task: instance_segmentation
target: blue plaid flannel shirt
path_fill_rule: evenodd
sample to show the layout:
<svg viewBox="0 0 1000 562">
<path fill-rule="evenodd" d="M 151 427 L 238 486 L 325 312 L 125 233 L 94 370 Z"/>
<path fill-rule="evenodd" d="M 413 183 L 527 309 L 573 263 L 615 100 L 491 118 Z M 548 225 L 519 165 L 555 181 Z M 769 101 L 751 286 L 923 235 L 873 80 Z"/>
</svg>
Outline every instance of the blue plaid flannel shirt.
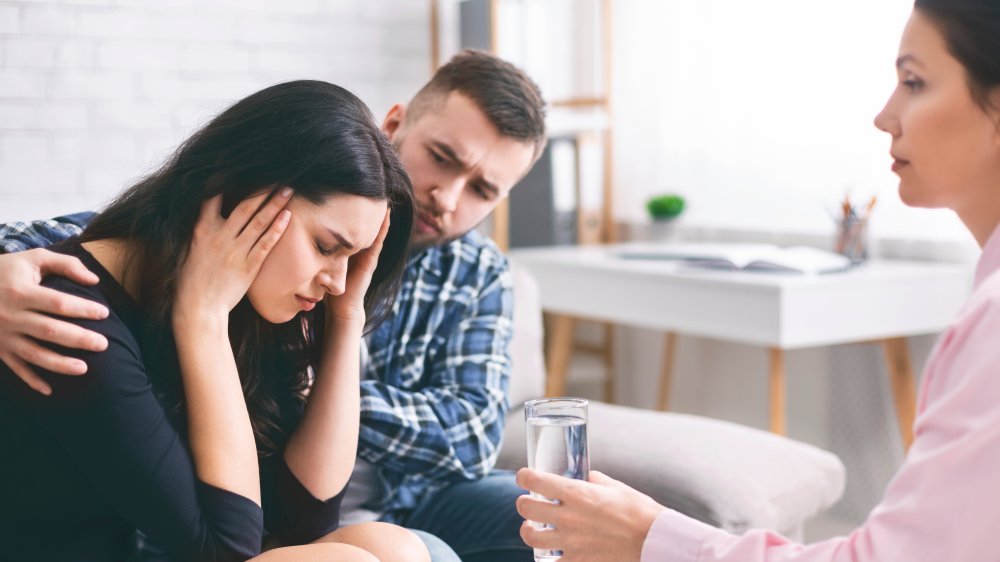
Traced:
<svg viewBox="0 0 1000 562">
<path fill-rule="evenodd" d="M 78 234 L 82 231 L 85 226 L 95 214 L 91 212 L 81 212 L 51 219 L 34 221 L 29 223 L 21 222 L 15 222 L 0 224 L 0 253 L 12 253 L 35 248 L 44 247 Z"/>
<path fill-rule="evenodd" d="M 429 248 L 412 257 L 406 269 L 402 289 L 391 316 L 368 336 L 369 363 L 361 385 L 361 425 L 358 455 L 377 466 L 384 485 L 384 495 L 367 508 L 386 513 L 387 520 L 398 521 L 426 496 L 454 482 L 477 480 L 490 472 L 497 459 L 508 405 L 507 392 L 510 369 L 509 345 L 512 328 L 512 279 L 507 259 L 489 239 L 474 231 L 447 244 Z M 94 213 L 79 213 L 49 220 L 0 225 L 0 250 L 11 252 L 45 246 L 78 233 Z"/>
<path fill-rule="evenodd" d="M 425 496 L 452 483 L 480 479 L 491 471 L 498 456 L 508 404 L 507 393 L 510 370 L 509 344 L 512 331 L 512 278 L 507 259 L 488 238 L 474 231 L 448 244 L 432 247 L 412 257 L 405 272 L 402 290 L 394 306 L 394 314 L 368 336 L 369 363 L 361 389 L 361 427 L 358 454 L 378 467 L 387 492 L 371 509 L 386 512 L 385 519 L 397 522 Z"/>
</svg>

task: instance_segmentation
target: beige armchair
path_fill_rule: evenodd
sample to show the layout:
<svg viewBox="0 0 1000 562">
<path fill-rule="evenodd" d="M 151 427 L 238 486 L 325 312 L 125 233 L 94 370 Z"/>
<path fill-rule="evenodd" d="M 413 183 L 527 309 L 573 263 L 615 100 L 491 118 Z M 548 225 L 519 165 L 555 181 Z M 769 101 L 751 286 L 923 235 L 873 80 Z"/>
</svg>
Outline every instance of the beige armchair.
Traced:
<svg viewBox="0 0 1000 562">
<path fill-rule="evenodd" d="M 842 496 L 845 483 L 845 468 L 836 456 L 819 448 L 749 427 L 701 417 L 618 406 L 591 401 L 588 432 L 591 466 L 644 492 L 662 504 L 700 520 L 738 534 L 750 528 L 767 528 L 801 539 L 804 521 L 829 507 Z M 511 405 L 498 467 L 516 470 L 526 464 L 523 401 L 543 395 L 545 373 L 542 347 L 543 333 L 537 286 L 528 271 L 514 264 L 515 291 L 514 336 L 511 345 L 513 371 L 510 386 Z"/>
</svg>

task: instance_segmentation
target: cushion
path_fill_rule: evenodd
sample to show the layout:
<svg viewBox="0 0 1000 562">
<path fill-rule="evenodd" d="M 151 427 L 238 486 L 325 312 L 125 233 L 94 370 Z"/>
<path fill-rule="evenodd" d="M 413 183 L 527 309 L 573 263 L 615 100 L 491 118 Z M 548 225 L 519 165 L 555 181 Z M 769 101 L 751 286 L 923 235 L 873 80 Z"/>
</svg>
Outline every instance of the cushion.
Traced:
<svg viewBox="0 0 1000 562">
<path fill-rule="evenodd" d="M 591 401 L 589 411 L 588 435 L 592 468 L 603 472 L 647 494 L 660 503 L 702 521 L 735 533 L 755 527 L 781 531 L 797 528 L 805 519 L 832 505 L 842 495 L 845 484 L 845 468 L 835 455 L 815 447 L 767 432 L 723 421 L 681 414 L 638 409 Z M 525 426 L 523 408 L 512 408 L 508 418 L 498 467 L 515 470 L 526 465 Z"/>
<path fill-rule="evenodd" d="M 525 401 L 543 396 L 546 373 L 542 351 L 543 344 L 543 329 L 539 291 L 537 283 L 524 267 L 519 266 L 511 259 L 514 297 L 513 323 L 514 327 L 510 344 L 512 371 L 508 392 L 509 402 L 512 408 L 523 405 Z"/>
</svg>

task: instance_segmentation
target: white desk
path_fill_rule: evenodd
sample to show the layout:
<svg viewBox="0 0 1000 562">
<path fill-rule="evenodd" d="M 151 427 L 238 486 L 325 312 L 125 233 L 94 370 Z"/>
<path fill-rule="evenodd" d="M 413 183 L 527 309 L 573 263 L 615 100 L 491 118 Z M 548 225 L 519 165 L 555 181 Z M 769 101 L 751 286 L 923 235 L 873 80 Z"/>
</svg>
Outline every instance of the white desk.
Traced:
<svg viewBox="0 0 1000 562">
<path fill-rule="evenodd" d="M 550 327 L 548 395 L 563 395 L 572 340 L 573 318 L 583 318 L 667 331 L 659 404 L 662 410 L 666 408 L 676 332 L 767 347 L 771 354 L 770 398 L 771 429 L 780 434 L 785 432 L 783 350 L 857 342 L 880 342 L 885 348 L 904 444 L 911 442 L 915 387 L 905 337 L 939 332 L 950 323 L 968 295 L 972 274 L 970 266 L 926 262 L 874 261 L 849 272 L 815 276 L 709 270 L 687 266 L 683 262 L 624 259 L 616 255 L 625 245 L 520 249 L 509 252 L 514 261 L 528 268 L 538 280 L 543 309 L 554 315 Z"/>
</svg>

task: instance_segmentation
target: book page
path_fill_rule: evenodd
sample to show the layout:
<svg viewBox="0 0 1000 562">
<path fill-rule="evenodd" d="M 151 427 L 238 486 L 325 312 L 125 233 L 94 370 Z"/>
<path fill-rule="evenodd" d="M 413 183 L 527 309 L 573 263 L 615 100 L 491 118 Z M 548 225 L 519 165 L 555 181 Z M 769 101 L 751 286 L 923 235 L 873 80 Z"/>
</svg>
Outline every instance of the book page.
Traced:
<svg viewBox="0 0 1000 562">
<path fill-rule="evenodd" d="M 850 266 L 850 260 L 842 255 L 812 247 L 800 246 L 796 247 L 782 248 L 766 256 L 762 256 L 746 264 L 744 268 L 748 270 L 797 272 L 807 274 L 818 274 L 838 272 L 847 270 Z"/>
<path fill-rule="evenodd" d="M 758 257 L 770 255 L 773 251 L 778 250 L 777 246 L 765 244 L 727 243 L 649 243 L 647 244 L 633 244 L 617 253 L 618 257 L 629 259 L 706 261 L 716 261 L 729 264 L 730 267 L 743 267 Z"/>
<path fill-rule="evenodd" d="M 724 269 L 814 274 L 843 271 L 849 268 L 850 262 L 845 256 L 813 247 L 801 246 L 783 248 L 768 244 L 726 243 L 654 243 L 652 244 L 634 244 L 617 252 L 618 257 L 629 259 L 658 260 L 677 260 L 693 266 Z"/>
</svg>

